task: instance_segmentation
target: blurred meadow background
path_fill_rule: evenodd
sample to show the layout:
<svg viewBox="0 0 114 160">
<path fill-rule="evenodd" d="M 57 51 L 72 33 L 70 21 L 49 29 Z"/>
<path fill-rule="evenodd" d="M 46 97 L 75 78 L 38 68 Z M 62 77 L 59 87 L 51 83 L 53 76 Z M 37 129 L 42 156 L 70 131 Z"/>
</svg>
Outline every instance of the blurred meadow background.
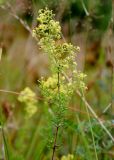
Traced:
<svg viewBox="0 0 114 160">
<path fill-rule="evenodd" d="M 0 117 L 2 125 L 0 128 L 0 160 L 50 160 L 51 158 L 52 150 L 50 146 L 51 135 L 48 135 L 47 113 L 48 115 L 47 104 L 44 103 L 43 98 L 40 92 L 38 80 L 42 77 L 48 77 L 50 73 L 49 62 L 48 57 L 41 53 L 36 41 L 32 36 L 32 31 L 37 24 L 38 10 L 47 7 L 55 13 L 55 19 L 60 22 L 63 35 L 66 41 L 80 47 L 80 52 L 77 56 L 78 69 L 82 71 L 87 75 L 86 80 L 87 89 L 85 93 L 86 100 L 97 115 L 99 120 L 104 124 L 111 135 L 113 136 L 112 140 L 99 123 L 94 114 L 89 113 L 89 119 L 85 105 L 79 96 L 76 94 L 72 97 L 72 101 L 69 105 L 69 114 L 65 124 L 65 127 L 59 137 L 60 142 L 56 152 L 56 159 L 61 160 L 72 160 L 72 157 L 68 159 L 67 155 L 70 154 L 74 156 L 74 160 L 96 160 L 91 133 L 91 127 L 92 129 L 95 142 L 97 155 L 99 160 L 114 160 L 114 143 L 113 139 L 114 135 L 114 11 L 114 0 L 0 0 L 0 50 L 1 54 L 0 65 L 0 108 L 1 112 Z M 18 100 L 19 93 L 26 87 L 30 87 L 36 94 L 38 98 L 37 107 L 37 112 L 30 118 L 26 118 L 25 106 L 21 103 Z M 10 158 L 5 158 L 5 152 L 8 152 Z M 4 137 L 6 143 L 7 149 L 4 149 Z"/>
</svg>

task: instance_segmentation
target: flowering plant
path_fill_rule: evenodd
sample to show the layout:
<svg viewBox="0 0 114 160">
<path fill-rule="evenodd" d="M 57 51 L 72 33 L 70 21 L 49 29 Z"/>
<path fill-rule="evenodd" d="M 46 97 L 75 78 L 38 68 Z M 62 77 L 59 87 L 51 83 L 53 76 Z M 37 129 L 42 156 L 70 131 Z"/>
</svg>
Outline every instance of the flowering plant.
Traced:
<svg viewBox="0 0 114 160">
<path fill-rule="evenodd" d="M 66 116 L 68 108 L 68 105 L 73 94 L 75 90 L 80 90 L 82 91 L 86 89 L 85 83 L 84 82 L 84 78 L 87 76 L 81 72 L 77 70 L 77 64 L 75 60 L 77 54 L 80 50 L 80 48 L 74 46 L 70 43 L 64 42 L 60 44 L 60 39 L 62 38 L 62 34 L 61 29 L 59 22 L 54 20 L 54 15 L 51 11 L 46 8 L 46 9 L 42 10 L 44 9 L 39 10 L 37 21 L 38 21 L 38 26 L 33 29 L 33 37 L 38 41 L 38 45 L 40 46 L 41 51 L 48 55 L 50 62 L 51 74 L 47 79 L 43 77 L 41 78 L 40 83 L 40 87 L 42 95 L 43 95 L 46 102 L 50 102 L 49 105 L 51 104 L 51 113 L 52 111 L 53 115 L 51 118 L 51 122 L 53 122 L 55 131 L 54 135 L 51 141 L 52 147 L 53 149 L 52 160 L 54 159 L 56 149 L 57 145 L 57 138 L 60 131 L 60 128 L 64 127 L 64 123 Z M 28 88 L 25 89 L 25 90 L 21 92 L 21 94 L 18 99 L 20 101 L 25 103 L 28 109 L 26 109 L 27 113 L 30 113 L 29 116 L 34 114 L 36 111 L 36 101 L 34 92 L 33 92 Z M 73 159 L 73 156 L 69 155 L 68 156 L 68 157 L 63 156 L 62 159 Z"/>
<path fill-rule="evenodd" d="M 46 79 L 42 77 L 40 82 L 40 86 L 41 92 L 43 95 L 46 101 L 50 101 L 52 105 L 52 110 L 54 114 L 54 117 L 52 121 L 54 122 L 55 130 L 55 135 L 53 139 L 53 144 L 52 148 L 53 148 L 52 160 L 54 159 L 55 149 L 56 151 L 58 131 L 61 126 L 64 126 L 64 121 L 69 102 L 74 92 L 74 90 L 80 89 L 82 91 L 87 88 L 86 87 L 84 81 L 84 79 L 86 75 L 79 71 L 77 71 L 77 65 L 75 61 L 76 56 L 80 49 L 79 47 L 74 47 L 71 43 L 63 42 L 61 45 L 59 41 L 60 40 L 62 36 L 61 29 L 59 22 L 54 20 L 54 15 L 51 11 L 46 8 L 45 10 L 41 9 L 38 16 L 37 21 L 38 21 L 38 25 L 33 31 L 33 37 L 35 37 L 38 41 L 38 43 L 41 49 L 44 53 L 48 55 L 50 61 L 51 67 L 50 65 L 51 71 L 51 76 L 47 79 Z"/>
</svg>

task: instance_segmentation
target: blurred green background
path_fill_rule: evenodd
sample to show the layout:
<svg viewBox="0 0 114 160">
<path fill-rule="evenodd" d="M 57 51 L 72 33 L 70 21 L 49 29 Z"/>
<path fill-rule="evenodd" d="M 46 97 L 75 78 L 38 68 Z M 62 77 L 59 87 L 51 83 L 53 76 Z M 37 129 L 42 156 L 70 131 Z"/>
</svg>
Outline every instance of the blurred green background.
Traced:
<svg viewBox="0 0 114 160">
<path fill-rule="evenodd" d="M 39 9 L 47 7 L 55 12 L 55 19 L 59 21 L 61 25 L 63 34 L 67 42 L 71 42 L 75 45 L 80 47 L 80 52 L 77 57 L 78 69 L 84 71 L 87 75 L 86 82 L 88 89 L 85 95 L 87 100 L 97 114 L 103 121 L 106 125 L 113 136 L 114 134 L 114 52 L 114 1 L 112 0 L 0 0 L 0 48 L 2 48 L 2 57 L 0 63 L 0 106 L 2 109 L 4 124 L 4 129 L 6 134 L 11 160 L 46 160 L 50 159 L 51 151 L 47 143 L 46 138 L 49 136 L 44 134 L 45 126 L 47 125 L 46 121 L 47 107 L 43 102 L 39 100 L 38 105 L 38 112 L 30 119 L 25 118 L 24 106 L 18 102 L 17 97 L 18 95 L 12 92 L 8 93 L 4 91 L 13 91 L 18 93 L 27 86 L 28 86 L 36 92 L 37 96 L 41 96 L 38 85 L 38 80 L 43 76 L 48 77 L 49 73 L 49 65 L 48 58 L 40 52 L 36 42 L 31 33 L 33 28 L 37 25 L 37 20 L 36 22 L 37 14 Z M 69 107 L 71 107 L 70 114 L 66 123 L 66 127 L 62 136 L 61 134 L 62 143 L 61 147 L 57 150 L 57 154 L 58 158 L 66 154 L 71 153 L 75 154 L 76 160 L 94 160 L 94 152 L 92 149 L 92 143 L 86 110 L 83 104 L 78 96 L 75 94 Z M 93 116 L 91 117 L 95 139 L 96 141 L 99 160 L 114 160 L 114 145 L 106 134 L 97 123 Z M 4 159 L 4 152 L 1 133 L 0 131 L 0 160 Z M 92 156 L 92 159 L 88 158 L 89 152 Z"/>
</svg>

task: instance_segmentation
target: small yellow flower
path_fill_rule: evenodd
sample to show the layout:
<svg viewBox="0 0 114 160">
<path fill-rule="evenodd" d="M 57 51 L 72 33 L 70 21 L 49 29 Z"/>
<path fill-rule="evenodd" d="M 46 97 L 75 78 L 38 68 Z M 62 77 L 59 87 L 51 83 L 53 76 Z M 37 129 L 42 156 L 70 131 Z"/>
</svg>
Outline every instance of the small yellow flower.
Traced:
<svg viewBox="0 0 114 160">
<path fill-rule="evenodd" d="M 68 156 L 62 156 L 61 160 L 74 160 L 74 156 L 71 154 L 66 155 Z"/>
<path fill-rule="evenodd" d="M 80 51 L 80 47 L 78 46 L 77 45 L 76 49 L 79 53 Z"/>
<path fill-rule="evenodd" d="M 28 117 L 30 117 L 34 114 L 36 113 L 37 109 L 37 101 L 35 93 L 28 87 L 27 87 L 22 91 L 21 92 L 19 96 L 18 95 L 18 100 L 23 103 L 25 104 L 26 108 L 25 109 Z"/>
</svg>

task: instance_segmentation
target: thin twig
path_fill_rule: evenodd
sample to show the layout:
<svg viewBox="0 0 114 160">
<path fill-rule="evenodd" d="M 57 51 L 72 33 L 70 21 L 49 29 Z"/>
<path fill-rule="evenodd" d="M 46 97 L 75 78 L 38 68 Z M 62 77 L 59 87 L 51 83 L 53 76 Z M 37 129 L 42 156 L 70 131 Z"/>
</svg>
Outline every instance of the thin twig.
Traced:
<svg viewBox="0 0 114 160">
<path fill-rule="evenodd" d="M 1 62 L 2 52 L 2 48 L 0 48 L 0 60 Z"/>
<path fill-rule="evenodd" d="M 87 106 L 89 110 L 98 121 L 99 123 L 107 134 L 111 139 L 114 143 L 114 138 L 108 130 L 103 123 L 99 118 L 95 112 L 86 100 L 84 96 L 83 97 L 79 91 L 76 91 L 76 92 L 82 100 L 86 106 Z"/>
<path fill-rule="evenodd" d="M 4 143 L 5 154 L 6 160 L 9 160 L 9 153 L 6 139 L 4 129 L 2 125 L 1 126 L 1 130 Z"/>
<path fill-rule="evenodd" d="M 9 14 L 19 21 L 24 28 L 29 31 L 30 34 L 32 34 L 32 31 L 28 24 L 23 20 L 11 9 L 11 6 L 8 2 L 7 5 L 0 5 L 0 8 L 7 12 L 8 10 L 9 12 Z M 10 8 L 10 12 L 9 10 Z"/>
<path fill-rule="evenodd" d="M 0 92 L 13 94 L 17 95 L 21 95 L 20 94 L 19 92 L 12 91 L 1 89 L 0 88 Z"/>
<path fill-rule="evenodd" d="M 86 108 L 87 113 L 90 126 L 90 130 L 92 138 L 94 148 L 96 160 L 98 160 L 98 157 L 96 147 L 95 140 L 92 127 L 92 123 L 90 117 L 90 115 L 87 105 Z M 83 95 L 84 97 L 84 94 Z"/>
<path fill-rule="evenodd" d="M 0 92 L 12 94 L 17 95 L 25 95 L 19 92 L 12 91 L 8 90 L 0 89 Z M 44 100 L 42 97 L 37 96 L 35 97 L 39 100 Z M 30 98 L 32 97 L 30 96 L 29 96 Z"/>
<path fill-rule="evenodd" d="M 67 107 L 70 109 L 74 112 L 78 112 L 83 115 L 87 115 L 87 113 L 83 111 L 79 110 L 81 109 L 71 107 Z M 95 117 L 91 114 L 90 115 L 91 117 Z"/>
<path fill-rule="evenodd" d="M 108 111 L 111 106 L 111 103 L 109 103 L 107 107 L 104 109 L 102 113 L 104 114 Z"/>
<path fill-rule="evenodd" d="M 113 112 L 113 87 L 114 83 L 113 85 L 114 81 L 113 83 L 114 79 L 114 65 L 113 65 L 111 67 L 111 112 Z M 113 64 L 113 61 L 112 63 Z"/>
<path fill-rule="evenodd" d="M 89 16 L 90 15 L 83 1 L 84 0 L 81 0 L 82 6 L 86 14 L 86 16 Z"/>
<path fill-rule="evenodd" d="M 84 103 L 88 108 L 90 112 L 91 112 L 94 117 L 95 118 L 96 118 L 99 123 L 104 130 L 114 143 L 114 138 L 108 130 L 103 123 L 99 118 L 88 102 L 86 100 L 84 96 L 82 96 L 82 94 L 77 90 L 76 92 L 79 97 L 81 98 Z M 63 74 L 66 78 L 69 82 L 70 81 L 68 76 L 64 73 Z"/>
</svg>

